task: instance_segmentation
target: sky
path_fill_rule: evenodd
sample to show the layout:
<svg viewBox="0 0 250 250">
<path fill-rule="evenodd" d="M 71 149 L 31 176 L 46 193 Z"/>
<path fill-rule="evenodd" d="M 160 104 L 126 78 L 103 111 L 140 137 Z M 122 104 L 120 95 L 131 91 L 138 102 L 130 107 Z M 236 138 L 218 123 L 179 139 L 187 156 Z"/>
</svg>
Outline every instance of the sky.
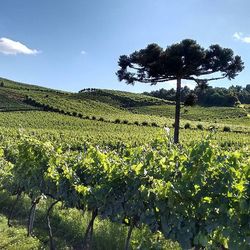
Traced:
<svg viewBox="0 0 250 250">
<path fill-rule="evenodd" d="M 169 82 L 156 85 L 138 83 L 133 86 L 127 85 L 123 82 L 119 82 L 115 73 L 118 69 L 117 61 L 120 55 L 128 54 L 145 47 L 151 43 L 157 43 L 164 48 L 173 43 L 179 42 L 184 39 L 189 38 L 196 40 L 202 47 L 206 48 L 212 44 L 218 44 L 224 47 L 231 48 L 235 54 L 240 55 L 245 64 L 245 69 L 233 81 L 221 80 L 210 84 L 214 86 L 227 87 L 231 85 L 243 85 L 250 84 L 250 0 L 121 0 L 10 0 L 1 2 L 0 29 L 0 76 L 22 82 L 30 83 L 52 88 L 76 92 L 86 87 L 124 90 L 134 92 L 152 91 L 163 87 L 167 89 L 175 87 L 175 83 Z M 190 87 L 196 85 L 191 82 L 182 82 Z"/>
</svg>

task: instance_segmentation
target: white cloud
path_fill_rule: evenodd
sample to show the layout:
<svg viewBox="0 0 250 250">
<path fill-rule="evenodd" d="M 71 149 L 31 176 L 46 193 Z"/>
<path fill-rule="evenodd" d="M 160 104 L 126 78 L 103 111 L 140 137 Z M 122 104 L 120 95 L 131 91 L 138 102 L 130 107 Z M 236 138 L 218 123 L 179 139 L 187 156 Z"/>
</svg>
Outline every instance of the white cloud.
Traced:
<svg viewBox="0 0 250 250">
<path fill-rule="evenodd" d="M 250 36 L 243 36 L 243 33 L 241 32 L 236 32 L 233 34 L 233 38 L 235 38 L 235 39 L 245 43 L 250 43 Z"/>
<path fill-rule="evenodd" d="M 82 50 L 81 53 L 83 55 L 87 54 L 86 53 L 86 51 Z"/>
<path fill-rule="evenodd" d="M 0 39 L 0 53 L 7 55 L 25 54 L 28 55 L 34 55 L 38 53 L 40 52 L 35 49 L 31 49 L 29 48 L 25 45 L 20 42 L 12 40 L 8 38 L 3 38 L 5 37 L 1 38 Z"/>
</svg>

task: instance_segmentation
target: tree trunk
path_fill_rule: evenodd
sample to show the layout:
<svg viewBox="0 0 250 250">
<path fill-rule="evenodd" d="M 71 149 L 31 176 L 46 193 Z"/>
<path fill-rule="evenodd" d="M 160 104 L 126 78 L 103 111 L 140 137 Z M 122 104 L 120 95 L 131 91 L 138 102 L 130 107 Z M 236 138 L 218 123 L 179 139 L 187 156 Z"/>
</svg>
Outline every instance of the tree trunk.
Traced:
<svg viewBox="0 0 250 250">
<path fill-rule="evenodd" d="M 174 143 L 179 143 L 179 136 L 180 114 L 180 108 L 181 86 L 181 80 L 179 77 L 177 80 L 176 97 L 176 105 L 175 116 L 175 120 L 174 137 Z"/>
</svg>

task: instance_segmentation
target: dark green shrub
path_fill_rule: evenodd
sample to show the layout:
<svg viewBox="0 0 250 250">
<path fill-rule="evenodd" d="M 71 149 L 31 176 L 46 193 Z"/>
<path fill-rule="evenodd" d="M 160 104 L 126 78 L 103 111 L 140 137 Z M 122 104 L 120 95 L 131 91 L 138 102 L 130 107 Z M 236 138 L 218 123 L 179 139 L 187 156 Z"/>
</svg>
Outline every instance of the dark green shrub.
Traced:
<svg viewBox="0 0 250 250">
<path fill-rule="evenodd" d="M 88 116 L 86 116 L 85 119 L 90 119 L 90 117 Z"/>
<path fill-rule="evenodd" d="M 151 125 L 153 127 L 158 127 L 158 124 L 154 122 L 152 122 Z"/>
<path fill-rule="evenodd" d="M 79 118 L 82 118 L 83 116 L 80 112 L 78 115 Z"/>
<path fill-rule="evenodd" d="M 78 116 L 77 112 L 73 112 L 73 114 L 72 112 L 73 116 L 76 116 L 74 117 Z"/>
<path fill-rule="evenodd" d="M 190 129 L 191 127 L 190 123 L 186 123 L 184 126 L 185 129 Z"/>
<path fill-rule="evenodd" d="M 43 107 L 45 111 L 49 111 L 50 107 L 47 105 L 43 105 Z"/>
<path fill-rule="evenodd" d="M 96 117 L 94 116 L 92 116 L 92 120 L 96 120 Z"/>
<path fill-rule="evenodd" d="M 202 130 L 204 129 L 202 124 L 198 124 L 197 127 L 197 129 Z"/>
<path fill-rule="evenodd" d="M 105 118 L 101 117 L 97 120 L 102 121 L 104 121 L 104 119 Z"/>
<path fill-rule="evenodd" d="M 223 132 L 230 132 L 231 130 L 232 129 L 228 126 L 224 126 L 223 128 Z"/>
<path fill-rule="evenodd" d="M 115 122 L 117 124 L 121 123 L 120 119 L 116 119 Z"/>
<path fill-rule="evenodd" d="M 143 121 L 145 122 L 142 122 L 142 126 L 148 126 L 149 125 L 147 121 Z"/>
<path fill-rule="evenodd" d="M 128 120 L 123 120 L 123 124 L 128 124 Z"/>
<path fill-rule="evenodd" d="M 140 122 L 136 121 L 133 123 L 138 126 L 140 124 L 138 123 Z"/>
<path fill-rule="evenodd" d="M 191 93 L 189 94 L 188 94 L 185 101 L 184 100 L 184 105 L 187 106 L 193 106 L 197 103 L 198 99 L 198 97 L 195 93 Z"/>
</svg>

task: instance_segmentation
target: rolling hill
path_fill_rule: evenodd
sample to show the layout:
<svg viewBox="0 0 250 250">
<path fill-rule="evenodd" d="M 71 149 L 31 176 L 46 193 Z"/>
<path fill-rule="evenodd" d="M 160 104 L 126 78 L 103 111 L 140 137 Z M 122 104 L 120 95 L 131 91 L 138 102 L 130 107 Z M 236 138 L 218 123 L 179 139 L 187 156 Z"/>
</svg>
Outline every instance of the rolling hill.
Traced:
<svg viewBox="0 0 250 250">
<path fill-rule="evenodd" d="M 91 88 L 82 90 L 77 93 L 65 92 L 29 84 L 21 83 L 2 78 L 0 78 L 1 87 L 0 88 L 0 111 L 10 112 L 19 111 L 29 111 L 33 110 L 57 112 L 61 114 L 95 121 L 96 120 L 103 122 L 130 124 L 160 127 L 166 125 L 171 127 L 174 121 L 174 117 L 175 107 L 173 102 L 164 100 L 157 98 L 139 94 L 121 91 L 102 89 L 95 89 Z M 250 131 L 249 107 L 247 105 L 238 107 L 202 107 L 198 106 L 192 107 L 186 107 L 182 106 L 181 113 L 182 119 L 181 128 L 187 123 L 191 123 L 191 127 L 196 128 L 198 124 L 202 124 L 203 128 L 207 128 L 214 126 L 221 130 L 225 126 L 230 126 L 231 130 L 240 132 L 249 133 Z"/>
</svg>

